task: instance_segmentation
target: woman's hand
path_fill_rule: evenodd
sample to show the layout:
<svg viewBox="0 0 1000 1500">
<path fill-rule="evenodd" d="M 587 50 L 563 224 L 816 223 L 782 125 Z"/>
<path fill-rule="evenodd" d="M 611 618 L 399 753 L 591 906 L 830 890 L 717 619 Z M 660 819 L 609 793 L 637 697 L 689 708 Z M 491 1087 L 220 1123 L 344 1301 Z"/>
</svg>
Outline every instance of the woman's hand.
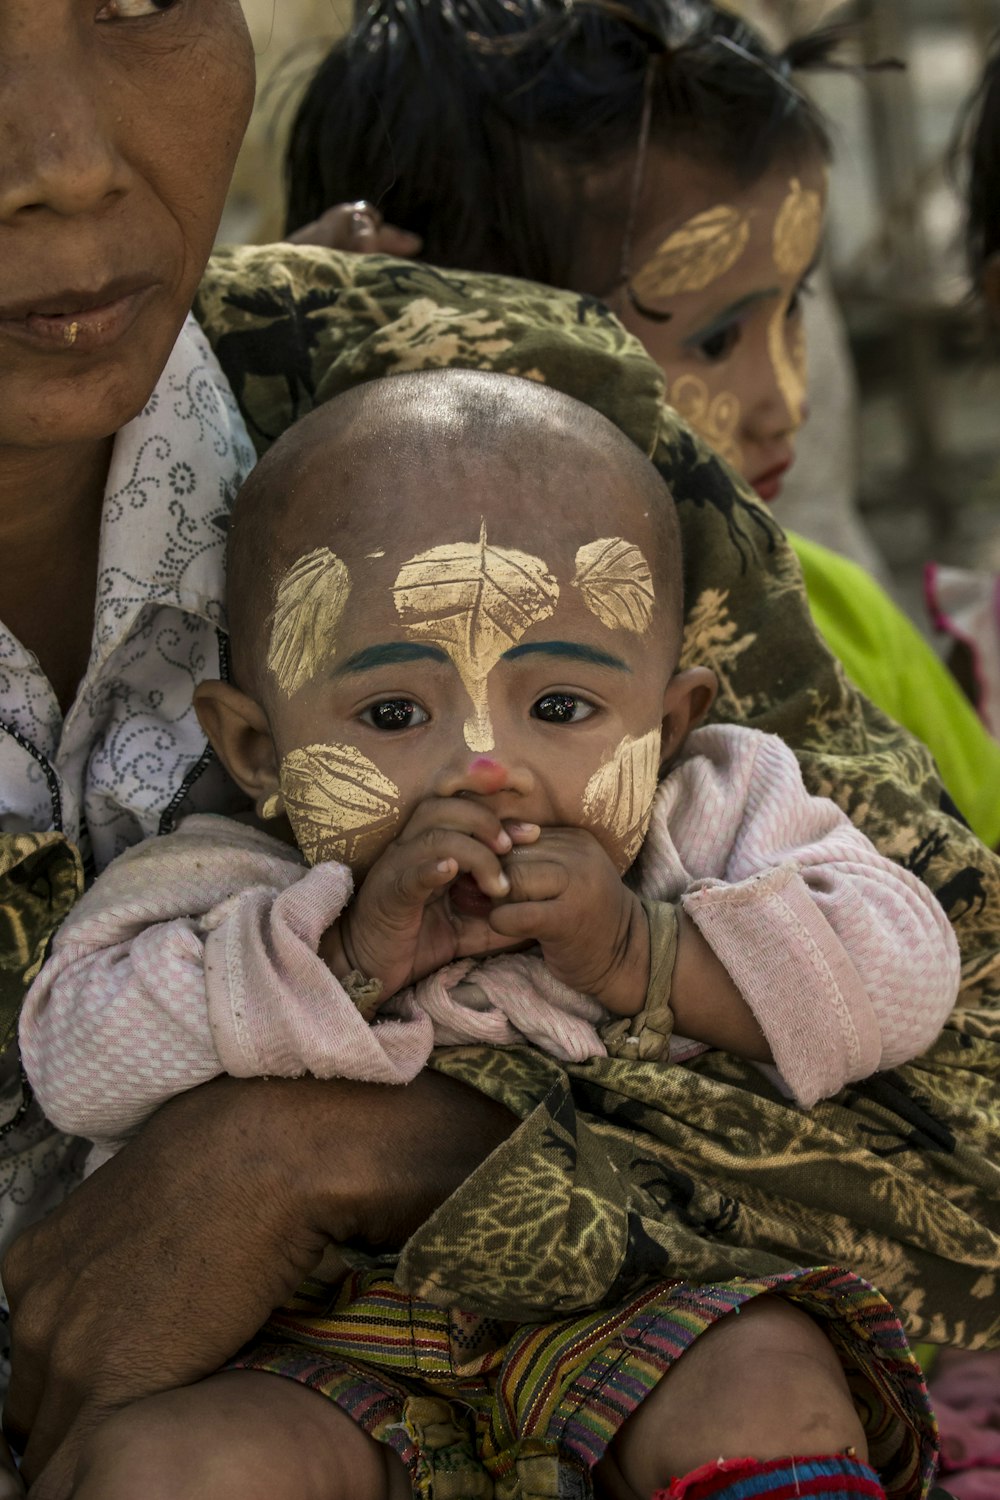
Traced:
<svg viewBox="0 0 1000 1500">
<path fill-rule="evenodd" d="M 378 208 L 364 199 L 354 203 L 337 205 L 325 211 L 319 218 L 289 235 L 288 241 L 295 244 L 316 246 L 357 253 L 377 253 L 408 258 L 417 257 L 422 247 L 422 240 L 418 235 L 385 223 Z"/>
<path fill-rule="evenodd" d="M 319 1263 L 326 1244 L 353 1239 L 384 1247 L 400 1245 L 508 1134 L 517 1122 L 504 1108 L 446 1077 L 426 1072 L 405 1089 L 312 1080 L 216 1080 L 177 1098 L 161 1109 L 127 1147 L 83 1184 L 58 1210 L 22 1235 L 4 1258 L 3 1277 L 11 1308 L 13 1373 L 5 1410 L 6 1430 L 24 1451 L 24 1473 L 31 1483 L 48 1464 L 38 1492 L 42 1500 L 61 1500 L 70 1493 L 80 1444 L 106 1415 L 140 1397 L 195 1381 L 224 1364 Z"/>
</svg>

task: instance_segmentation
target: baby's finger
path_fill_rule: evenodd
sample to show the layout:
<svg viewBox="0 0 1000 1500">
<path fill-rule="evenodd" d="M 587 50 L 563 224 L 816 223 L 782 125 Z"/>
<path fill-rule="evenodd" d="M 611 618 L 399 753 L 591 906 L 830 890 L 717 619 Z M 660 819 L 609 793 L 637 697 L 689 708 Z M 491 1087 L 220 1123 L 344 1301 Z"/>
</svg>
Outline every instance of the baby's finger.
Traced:
<svg viewBox="0 0 1000 1500">
<path fill-rule="evenodd" d="M 476 838 L 450 830 L 437 828 L 429 831 L 419 841 L 420 851 L 426 861 L 433 859 L 435 863 L 447 860 L 454 861 L 457 867 L 456 872 L 470 875 L 484 894 L 494 899 L 503 899 L 510 892 L 510 882 L 495 854 Z"/>
<path fill-rule="evenodd" d="M 399 837 L 399 842 L 408 843 L 415 838 L 424 838 L 435 829 L 453 830 L 478 840 L 498 855 L 510 852 L 513 840 L 496 814 L 483 804 L 468 798 L 452 797 L 448 798 L 428 798 L 417 806 Z"/>
<path fill-rule="evenodd" d="M 514 846 L 523 847 L 537 843 L 541 835 L 541 828 L 538 824 L 526 822 L 505 820 L 503 826 Z"/>
<path fill-rule="evenodd" d="M 508 939 L 543 941 L 552 935 L 557 916 L 557 910 L 551 901 L 542 900 L 534 902 L 504 902 L 493 907 L 488 916 L 489 927 L 497 934 Z"/>
<path fill-rule="evenodd" d="M 451 883 L 459 873 L 458 862 L 452 858 L 425 860 L 418 864 L 404 867 L 396 878 L 395 891 L 405 905 L 424 905 L 431 896 Z"/>
<path fill-rule="evenodd" d="M 565 893 L 570 884 L 570 875 L 565 865 L 542 856 L 539 850 L 520 849 L 503 861 L 503 867 L 510 881 L 509 903 L 543 902 L 556 900 Z"/>
</svg>

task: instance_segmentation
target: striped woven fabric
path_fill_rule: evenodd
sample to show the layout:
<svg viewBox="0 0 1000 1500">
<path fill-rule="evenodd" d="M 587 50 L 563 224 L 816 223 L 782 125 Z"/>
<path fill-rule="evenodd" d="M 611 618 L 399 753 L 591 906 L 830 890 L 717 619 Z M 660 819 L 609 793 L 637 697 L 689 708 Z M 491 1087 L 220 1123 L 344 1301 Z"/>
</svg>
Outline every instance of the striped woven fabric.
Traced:
<svg viewBox="0 0 1000 1500">
<path fill-rule="evenodd" d="M 651 1500 L 848 1500 L 852 1497 L 861 1497 L 865 1500 L 885 1500 L 885 1492 L 869 1465 L 837 1455 L 822 1457 L 780 1459 L 764 1463 L 753 1459 L 739 1459 L 709 1464 L 672 1483 L 670 1490 L 657 1492 Z"/>
<path fill-rule="evenodd" d="M 867 1492 L 894 1500 L 920 1500 L 926 1493 L 935 1458 L 935 1432 L 920 1374 L 889 1303 L 859 1278 L 831 1267 L 703 1286 L 681 1282 L 656 1284 L 617 1307 L 542 1324 L 514 1325 L 410 1298 L 394 1284 L 390 1271 L 354 1271 L 335 1287 L 308 1283 L 292 1304 L 273 1315 L 261 1338 L 236 1361 L 238 1367 L 265 1370 L 305 1383 L 333 1400 L 372 1436 L 392 1447 L 410 1470 L 413 1493 L 425 1500 L 547 1500 L 555 1495 L 587 1498 L 592 1492 L 591 1474 L 617 1431 L 680 1355 L 706 1330 L 759 1295 L 785 1296 L 824 1326 L 843 1362 L 885 1488 Z"/>
</svg>

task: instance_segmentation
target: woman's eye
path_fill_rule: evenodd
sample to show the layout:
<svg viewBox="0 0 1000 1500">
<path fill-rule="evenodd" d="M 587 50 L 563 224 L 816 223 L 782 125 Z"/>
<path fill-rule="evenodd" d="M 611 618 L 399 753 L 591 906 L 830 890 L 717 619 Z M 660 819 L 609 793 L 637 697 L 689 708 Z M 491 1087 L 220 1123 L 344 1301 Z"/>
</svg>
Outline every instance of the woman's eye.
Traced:
<svg viewBox="0 0 1000 1500">
<path fill-rule="evenodd" d="M 180 0 L 107 0 L 98 10 L 96 20 L 103 21 L 125 20 L 153 16 L 168 11 L 180 3 Z"/>
<path fill-rule="evenodd" d="M 740 326 L 737 322 L 711 334 L 697 345 L 698 353 L 711 363 L 716 363 L 726 358 L 733 350 L 738 342 L 740 334 Z"/>
<path fill-rule="evenodd" d="M 381 701 L 364 710 L 360 716 L 362 721 L 379 730 L 393 732 L 402 730 L 428 722 L 429 716 L 426 711 L 408 699 L 391 699 Z"/>
<path fill-rule="evenodd" d="M 593 705 L 573 695 L 558 693 L 545 695 L 533 705 L 532 716 L 548 723 L 563 724 L 578 722 L 590 716 L 594 711 Z"/>
</svg>

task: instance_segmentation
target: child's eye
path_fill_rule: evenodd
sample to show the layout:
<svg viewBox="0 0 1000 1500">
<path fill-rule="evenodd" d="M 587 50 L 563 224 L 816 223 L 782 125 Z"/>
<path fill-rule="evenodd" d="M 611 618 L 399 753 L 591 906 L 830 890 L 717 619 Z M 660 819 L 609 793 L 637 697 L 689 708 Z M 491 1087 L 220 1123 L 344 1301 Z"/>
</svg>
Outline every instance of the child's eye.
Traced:
<svg viewBox="0 0 1000 1500">
<path fill-rule="evenodd" d="M 426 711 L 410 700 L 400 698 L 381 701 L 372 705 L 361 713 L 360 717 L 362 721 L 379 730 L 391 732 L 403 730 L 428 722 L 429 716 Z"/>
<path fill-rule="evenodd" d="M 531 715 L 547 723 L 562 724 L 578 722 L 590 716 L 594 711 L 593 705 L 575 696 L 561 693 L 553 693 L 542 697 L 533 706 Z"/>
<path fill-rule="evenodd" d="M 696 346 L 699 354 L 711 363 L 719 362 L 731 354 L 739 339 L 741 326 L 737 323 L 733 323 L 722 329 L 716 330 Z"/>
</svg>

